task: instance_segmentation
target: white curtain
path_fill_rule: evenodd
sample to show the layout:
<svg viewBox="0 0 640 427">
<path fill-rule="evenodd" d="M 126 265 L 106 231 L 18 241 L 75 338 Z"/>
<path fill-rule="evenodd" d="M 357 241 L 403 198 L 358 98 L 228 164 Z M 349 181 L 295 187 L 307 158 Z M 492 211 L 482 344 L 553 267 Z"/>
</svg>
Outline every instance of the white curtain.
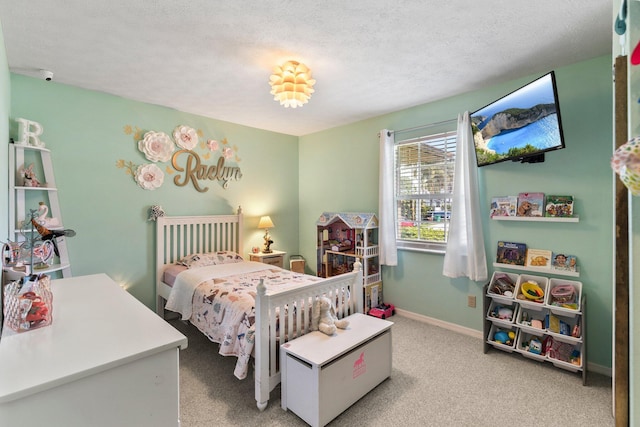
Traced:
<svg viewBox="0 0 640 427">
<path fill-rule="evenodd" d="M 379 255 L 380 265 L 397 266 L 396 228 L 396 211 L 394 189 L 394 178 L 395 174 L 394 163 L 394 137 L 392 133 L 386 129 L 382 129 L 379 134 L 380 151 L 379 170 Z"/>
<path fill-rule="evenodd" d="M 484 246 L 478 190 L 477 168 L 475 160 L 473 137 L 470 122 L 469 111 L 458 117 L 458 124 L 456 146 L 456 157 L 454 183 L 453 205 L 450 223 L 450 228 L 443 269 L 443 275 L 449 277 L 467 277 L 475 281 L 484 281 L 488 278 L 486 256 Z"/>
</svg>

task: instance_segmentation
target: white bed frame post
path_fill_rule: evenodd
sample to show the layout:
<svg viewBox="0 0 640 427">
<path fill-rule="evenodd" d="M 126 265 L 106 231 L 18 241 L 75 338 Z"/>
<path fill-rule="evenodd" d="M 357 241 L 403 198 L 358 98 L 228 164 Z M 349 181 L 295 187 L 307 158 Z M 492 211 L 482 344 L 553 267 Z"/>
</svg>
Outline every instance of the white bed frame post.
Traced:
<svg viewBox="0 0 640 427">
<path fill-rule="evenodd" d="M 261 280 L 257 288 L 255 330 L 255 397 L 259 410 L 264 410 L 267 406 L 271 391 L 280 383 L 280 373 L 278 369 L 277 358 L 282 344 L 311 331 L 312 309 L 316 309 L 314 302 L 319 296 L 330 296 L 335 302 L 336 315 L 339 319 L 357 312 L 362 314 L 364 305 L 362 263 L 356 261 L 352 272 L 321 281 L 308 287 L 303 290 L 295 289 L 271 295 L 266 294 L 266 288 Z"/>
<path fill-rule="evenodd" d="M 258 409 L 262 411 L 267 407 L 270 391 L 269 376 L 269 367 L 268 360 L 269 350 L 268 337 L 269 333 L 268 314 L 268 308 L 264 308 L 260 301 L 268 301 L 266 298 L 266 288 L 262 279 L 257 288 L 255 325 L 257 326 L 255 332 L 255 374 L 255 397 Z"/>
</svg>

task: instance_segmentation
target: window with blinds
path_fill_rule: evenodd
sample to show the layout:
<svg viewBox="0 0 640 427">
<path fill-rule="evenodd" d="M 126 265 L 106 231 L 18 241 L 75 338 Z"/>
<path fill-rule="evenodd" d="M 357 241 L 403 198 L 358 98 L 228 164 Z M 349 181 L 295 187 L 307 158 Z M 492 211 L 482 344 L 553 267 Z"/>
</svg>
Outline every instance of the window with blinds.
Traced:
<svg viewBox="0 0 640 427">
<path fill-rule="evenodd" d="M 452 205 L 456 142 L 456 131 L 451 131 L 395 142 L 395 193 L 397 209 L 397 247 L 444 251 L 448 235 Z"/>
</svg>

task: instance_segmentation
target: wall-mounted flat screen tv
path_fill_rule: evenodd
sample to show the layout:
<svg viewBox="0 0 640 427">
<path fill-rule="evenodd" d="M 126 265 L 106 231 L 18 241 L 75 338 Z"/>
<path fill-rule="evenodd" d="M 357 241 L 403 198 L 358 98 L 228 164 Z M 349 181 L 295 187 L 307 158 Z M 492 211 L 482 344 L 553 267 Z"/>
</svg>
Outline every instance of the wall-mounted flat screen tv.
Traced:
<svg viewBox="0 0 640 427">
<path fill-rule="evenodd" d="M 545 152 L 565 148 L 558 97 L 554 71 L 547 74 L 474 112 L 470 115 L 475 147 L 477 166 L 484 166 L 509 160 L 530 163 L 543 162 Z"/>
</svg>

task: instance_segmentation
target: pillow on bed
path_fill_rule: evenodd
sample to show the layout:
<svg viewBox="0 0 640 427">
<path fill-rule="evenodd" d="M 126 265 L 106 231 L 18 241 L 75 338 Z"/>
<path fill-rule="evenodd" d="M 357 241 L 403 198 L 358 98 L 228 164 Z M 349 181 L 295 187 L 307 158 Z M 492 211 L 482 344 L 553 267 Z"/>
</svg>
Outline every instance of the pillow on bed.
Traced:
<svg viewBox="0 0 640 427">
<path fill-rule="evenodd" d="M 238 254 L 231 251 L 216 251 L 218 252 L 202 253 L 198 253 L 189 255 L 176 262 L 176 264 L 182 265 L 188 268 L 202 267 L 206 266 L 241 262 L 244 259 Z"/>
</svg>

